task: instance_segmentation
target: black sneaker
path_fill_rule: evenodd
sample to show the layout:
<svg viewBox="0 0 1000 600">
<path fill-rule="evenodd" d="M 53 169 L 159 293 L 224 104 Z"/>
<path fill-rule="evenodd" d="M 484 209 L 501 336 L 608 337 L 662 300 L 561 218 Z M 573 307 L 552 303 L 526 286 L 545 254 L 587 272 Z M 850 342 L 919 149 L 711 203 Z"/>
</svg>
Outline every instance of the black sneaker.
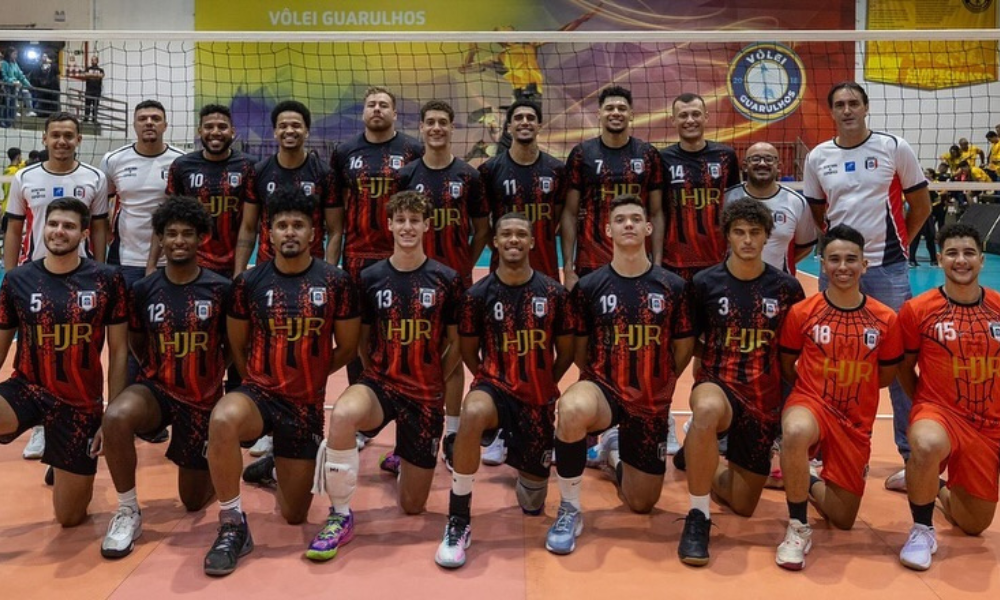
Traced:
<svg viewBox="0 0 1000 600">
<path fill-rule="evenodd" d="M 45 485 L 50 486 L 54 486 L 54 469 L 52 466 L 48 466 L 45 472 L 44 477 L 44 481 Z"/>
<path fill-rule="evenodd" d="M 265 487 L 274 487 L 277 483 L 273 475 L 273 471 L 275 464 L 275 460 L 273 455 L 269 455 L 256 460 L 245 468 L 242 474 L 242 478 L 244 482 Z"/>
<path fill-rule="evenodd" d="M 676 470 L 681 471 L 686 471 L 686 460 L 683 445 L 674 455 L 672 461 L 674 466 Z"/>
<path fill-rule="evenodd" d="M 211 549 L 206 555 L 204 562 L 204 572 L 211 576 L 224 576 L 230 574 L 236 569 L 239 558 L 248 554 L 253 550 L 254 544 L 246 520 L 246 513 L 241 514 L 242 519 L 240 523 L 225 522 L 220 525 L 217 537 Z"/>
<path fill-rule="evenodd" d="M 692 509 L 684 519 L 685 523 L 677 552 L 682 563 L 694 566 L 705 566 L 709 561 L 708 545 L 711 522 L 700 510 Z"/>
<path fill-rule="evenodd" d="M 443 459 L 449 471 L 453 471 L 453 455 L 455 440 L 458 434 L 454 433 L 450 433 L 445 436 L 442 441 Z"/>
<path fill-rule="evenodd" d="M 167 427 L 165 427 L 153 433 L 135 434 L 138 438 L 149 443 L 158 444 L 169 441 L 169 431 Z"/>
</svg>

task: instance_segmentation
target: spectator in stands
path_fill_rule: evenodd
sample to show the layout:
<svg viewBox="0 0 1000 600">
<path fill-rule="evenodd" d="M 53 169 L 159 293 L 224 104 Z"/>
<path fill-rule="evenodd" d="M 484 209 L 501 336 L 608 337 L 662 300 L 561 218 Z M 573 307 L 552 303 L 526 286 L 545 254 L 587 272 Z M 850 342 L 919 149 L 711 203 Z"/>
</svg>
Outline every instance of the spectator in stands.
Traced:
<svg viewBox="0 0 1000 600">
<path fill-rule="evenodd" d="M 973 165 L 968 160 L 962 160 L 958 165 L 958 169 L 953 178 L 954 181 L 973 182 L 991 182 L 990 177 L 980 168 Z M 976 202 L 981 192 L 973 191 L 971 194 L 973 202 Z"/>
<path fill-rule="evenodd" d="M 22 152 L 20 148 L 16 147 L 12 147 L 7 150 L 7 155 L 9 159 L 9 165 L 3 170 L 3 175 L 8 177 L 13 175 L 19 170 L 27 166 L 22 159 Z M 0 197 L 0 201 L 2 201 L 2 209 L 4 213 L 6 209 L 6 201 L 9 196 L 10 181 L 2 184 L 2 197 Z"/>
<path fill-rule="evenodd" d="M 953 175 L 958 172 L 958 165 L 961 161 L 961 150 L 957 144 L 955 144 L 950 146 L 949 151 L 940 157 L 942 162 L 948 164 L 949 172 Z"/>
<path fill-rule="evenodd" d="M 993 181 L 1000 181 L 1000 136 L 994 131 L 988 131 L 985 137 L 989 144 L 989 150 L 983 168 Z"/>
<path fill-rule="evenodd" d="M 90 121 L 97 122 L 97 113 L 102 93 L 103 81 L 105 74 L 104 69 L 99 66 L 99 59 L 96 54 L 91 57 L 91 63 L 82 76 L 85 80 L 86 85 L 85 90 L 85 105 L 84 122 Z"/>
<path fill-rule="evenodd" d="M 46 117 L 61 110 L 60 95 L 60 82 L 58 68 L 48 53 L 42 53 L 41 63 L 32 78 L 35 84 L 35 103 L 36 111 L 39 117 Z"/>
<path fill-rule="evenodd" d="M 42 159 L 40 157 L 40 152 L 36 150 L 31 150 L 28 154 L 28 158 L 25 166 L 29 166 L 38 162 L 42 162 Z"/>
<path fill-rule="evenodd" d="M 32 86 L 17 62 L 18 50 L 13 47 L 8 47 L 3 54 L 3 58 L 0 62 L 0 77 L 5 87 L 5 91 L 8 96 L 7 110 L 16 110 L 9 98 L 10 94 L 15 98 L 21 98 L 24 108 L 25 114 L 30 117 L 35 115 L 33 108 L 31 90 Z M 21 116 L 21 112 L 17 112 L 16 116 Z"/>
<path fill-rule="evenodd" d="M 931 266 L 937 266 L 937 250 L 935 241 L 937 222 L 937 213 L 940 213 L 940 221 L 943 225 L 944 217 L 944 201 L 940 192 L 933 190 L 929 191 L 931 203 L 931 217 L 926 220 L 922 228 L 914 234 L 909 247 L 909 267 L 918 267 L 917 254 L 921 237 L 925 239 Z M 924 170 L 926 178 L 932 182 L 938 180 L 938 175 L 933 169 L 929 168 Z"/>
<path fill-rule="evenodd" d="M 986 165 L 986 158 L 984 152 L 976 146 L 969 143 L 968 139 L 964 138 L 961 138 L 958 143 L 960 150 L 960 160 L 965 160 L 969 162 L 970 166 L 977 167 L 981 164 Z"/>
</svg>

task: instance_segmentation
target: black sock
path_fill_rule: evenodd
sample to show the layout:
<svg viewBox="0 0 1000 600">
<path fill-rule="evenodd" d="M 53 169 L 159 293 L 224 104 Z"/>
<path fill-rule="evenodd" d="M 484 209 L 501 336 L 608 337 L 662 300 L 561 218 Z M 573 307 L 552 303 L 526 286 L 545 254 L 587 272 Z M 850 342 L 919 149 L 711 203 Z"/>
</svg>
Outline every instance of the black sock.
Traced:
<svg viewBox="0 0 1000 600">
<path fill-rule="evenodd" d="M 455 516 L 463 518 L 467 521 L 471 521 L 471 493 L 466 495 L 459 496 L 452 492 L 450 493 L 449 510 L 449 516 Z"/>
<path fill-rule="evenodd" d="M 909 502 L 909 506 L 914 523 L 924 525 L 931 528 L 933 525 L 933 518 L 934 502 L 922 505 L 917 505 L 912 502 Z"/>
<path fill-rule="evenodd" d="M 793 502 L 786 500 L 790 519 L 794 519 L 806 525 L 808 517 L 807 515 L 808 501 L 797 502 Z"/>
<path fill-rule="evenodd" d="M 560 477 L 567 478 L 572 478 L 581 476 L 585 469 L 586 464 L 587 442 L 586 437 L 576 442 L 564 442 L 556 437 L 554 444 L 554 448 L 557 458 L 557 472 Z"/>
</svg>

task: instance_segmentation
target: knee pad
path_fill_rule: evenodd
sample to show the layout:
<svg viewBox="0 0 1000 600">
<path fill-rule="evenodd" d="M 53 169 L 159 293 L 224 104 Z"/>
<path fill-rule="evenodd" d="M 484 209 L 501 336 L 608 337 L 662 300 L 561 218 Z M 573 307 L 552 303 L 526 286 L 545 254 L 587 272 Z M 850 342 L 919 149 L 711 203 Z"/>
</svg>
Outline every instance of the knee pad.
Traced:
<svg viewBox="0 0 1000 600">
<path fill-rule="evenodd" d="M 522 475 L 519 474 L 515 487 L 516 496 L 519 504 L 525 514 L 534 515 L 539 515 L 543 511 L 547 496 L 548 486 L 548 481 L 543 481 L 539 482 L 525 479 Z"/>
</svg>

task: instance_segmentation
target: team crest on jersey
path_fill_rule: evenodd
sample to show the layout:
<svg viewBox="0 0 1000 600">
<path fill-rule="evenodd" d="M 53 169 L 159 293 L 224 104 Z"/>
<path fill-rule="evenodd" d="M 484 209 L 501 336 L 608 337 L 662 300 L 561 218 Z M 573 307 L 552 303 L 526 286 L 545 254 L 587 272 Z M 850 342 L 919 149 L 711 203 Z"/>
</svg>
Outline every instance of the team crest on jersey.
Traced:
<svg viewBox="0 0 1000 600">
<path fill-rule="evenodd" d="M 420 288 L 420 292 L 419 296 L 421 305 L 426 308 L 430 308 L 434 306 L 436 301 L 436 290 L 432 288 Z"/>
<path fill-rule="evenodd" d="M 762 306 L 764 315 L 769 318 L 773 318 L 777 315 L 779 311 L 779 307 L 778 300 L 764 297 L 762 300 Z"/>
<path fill-rule="evenodd" d="M 995 340 L 1000 341 L 1000 322 L 990 322 L 989 324 L 990 334 Z"/>
<path fill-rule="evenodd" d="M 241 184 L 242 178 L 241 173 L 229 173 L 229 187 L 237 187 Z"/>
<path fill-rule="evenodd" d="M 312 182 L 302 182 L 300 187 L 303 191 L 305 195 L 309 196 L 314 194 L 315 188 L 315 184 Z"/>
<path fill-rule="evenodd" d="M 787 216 L 783 212 L 777 211 L 772 214 L 774 224 L 784 224 L 787 220 Z"/>
<path fill-rule="evenodd" d="M 878 344 L 880 336 L 878 329 L 866 328 L 863 333 L 863 344 L 871 350 L 874 350 Z"/>
<path fill-rule="evenodd" d="M 543 193 L 550 193 L 552 190 L 553 177 L 539 177 L 539 181 L 541 189 Z"/>
<path fill-rule="evenodd" d="M 533 314 L 537 317 L 544 317 L 547 313 L 547 298 L 543 297 L 532 297 L 532 308 Z"/>
<path fill-rule="evenodd" d="M 721 178 L 721 163 L 708 163 L 707 164 L 711 178 L 716 179 Z"/>
<path fill-rule="evenodd" d="M 73 197 L 80 199 L 84 199 L 86 195 L 86 189 L 82 186 L 75 186 L 73 192 Z"/>
<path fill-rule="evenodd" d="M 63 187 L 59 186 L 60 187 L 54 187 L 52 191 L 52 196 L 55 198 L 59 198 L 64 197 L 65 193 L 65 189 Z"/>
<path fill-rule="evenodd" d="M 656 293 L 649 294 L 648 303 L 649 308 L 653 313 L 658 314 L 662 312 L 664 308 L 665 302 L 664 294 Z"/>
<path fill-rule="evenodd" d="M 463 184 L 460 182 L 449 182 L 449 190 L 450 196 L 454 199 L 458 199 L 462 196 L 463 190 Z"/>
<path fill-rule="evenodd" d="M 309 297 L 312 304 L 316 306 L 322 306 L 326 303 L 327 297 L 327 290 L 323 287 L 309 287 Z"/>
<path fill-rule="evenodd" d="M 93 310 L 96 306 L 96 300 L 97 296 L 96 291 L 81 291 L 77 293 L 77 299 L 78 307 L 86 311 Z"/>
<path fill-rule="evenodd" d="M 878 162 L 877 158 L 873 157 L 867 157 L 865 160 L 865 169 L 871 171 L 878 169 Z"/>
<path fill-rule="evenodd" d="M 400 169 L 403 165 L 403 156 L 399 155 L 390 155 L 390 165 L 392 169 L 396 170 Z"/>
<path fill-rule="evenodd" d="M 631 169 L 634 173 L 638 175 L 643 173 L 645 164 L 643 159 L 631 159 Z"/>
<path fill-rule="evenodd" d="M 212 311 L 212 301 L 208 300 L 196 300 L 194 304 L 195 314 L 196 318 L 203 321 L 210 318 Z"/>
</svg>

